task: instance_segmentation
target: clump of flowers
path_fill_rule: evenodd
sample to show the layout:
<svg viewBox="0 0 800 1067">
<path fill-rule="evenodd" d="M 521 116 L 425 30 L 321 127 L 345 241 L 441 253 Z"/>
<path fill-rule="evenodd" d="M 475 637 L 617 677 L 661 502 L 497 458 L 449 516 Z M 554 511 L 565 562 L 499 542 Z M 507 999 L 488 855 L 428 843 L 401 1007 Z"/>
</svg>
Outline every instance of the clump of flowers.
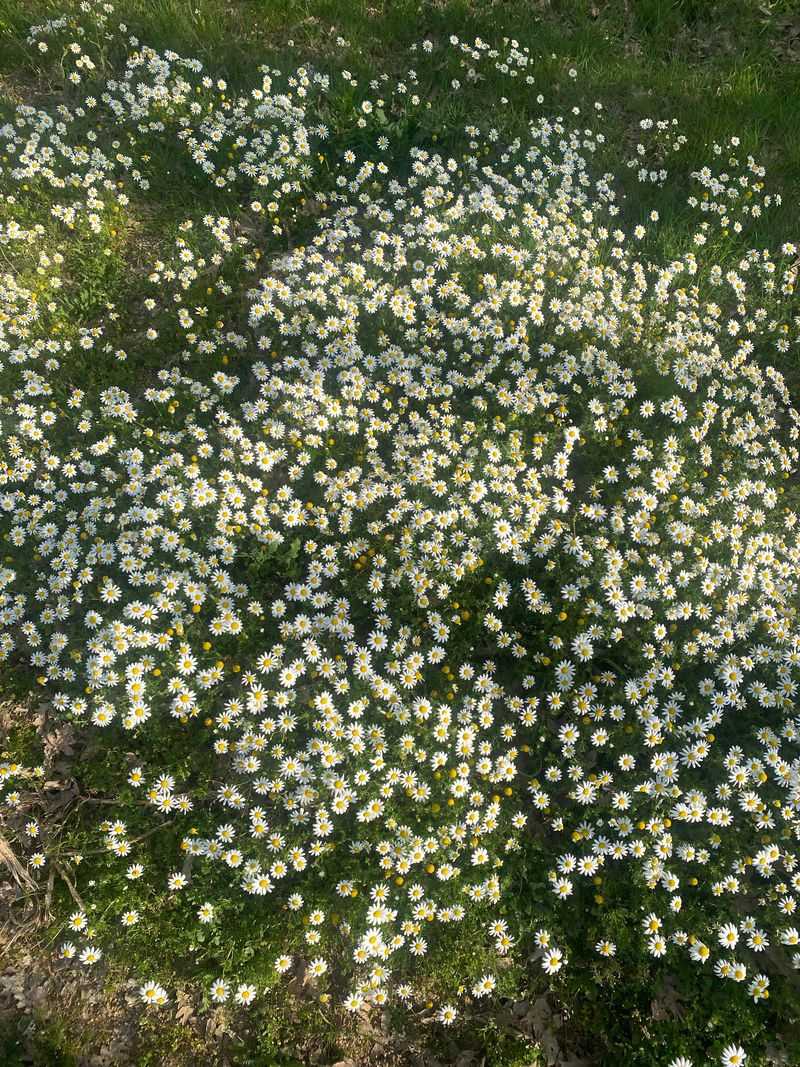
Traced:
<svg viewBox="0 0 800 1067">
<path fill-rule="evenodd" d="M 261 84 L 236 96 L 195 62 L 130 41 L 123 72 L 99 83 L 90 47 L 67 19 L 33 29 L 33 44 L 68 38 L 69 80 L 90 94 L 51 113 L 26 106 L 2 129 L 2 242 L 17 266 L 0 286 L 2 407 L 0 651 L 7 664 L 27 663 L 58 715 L 98 731 L 119 757 L 120 779 L 153 815 L 181 828 L 181 853 L 151 879 L 147 847 L 121 818 L 100 825 L 101 841 L 127 872 L 132 904 L 162 892 L 178 900 L 211 871 L 187 914 L 206 927 L 232 898 L 290 915 L 273 978 L 299 972 L 350 1011 L 427 999 L 425 956 L 467 937 L 480 947 L 475 967 L 435 1005 L 439 1022 L 451 1025 L 466 1001 L 492 997 L 511 960 L 528 960 L 557 982 L 578 950 L 611 967 L 624 957 L 616 930 L 603 928 L 603 896 L 633 884 L 644 906 L 631 950 L 639 956 L 683 958 L 758 1002 L 800 959 L 797 919 L 800 768 L 797 750 L 799 526 L 785 494 L 797 472 L 800 418 L 773 360 L 797 345 L 796 246 L 748 251 L 722 265 L 707 257 L 724 233 L 740 231 L 768 203 L 757 162 L 718 145 L 726 170 L 693 173 L 699 219 L 692 249 L 664 264 L 646 258 L 643 241 L 660 223 L 656 209 L 634 227 L 621 217 L 612 176 L 590 166 L 604 136 L 561 118 L 534 118 L 523 137 L 470 125 L 452 155 L 429 144 L 392 153 L 386 118 L 424 111 L 414 75 L 375 82 L 362 98 L 353 82 L 352 127 L 369 140 L 340 150 L 319 118 L 333 75 L 264 69 Z M 63 268 L 77 239 L 103 247 L 152 192 L 154 144 L 169 144 L 188 181 L 215 191 L 215 211 L 200 210 L 150 265 L 134 316 L 112 308 L 78 328 L 65 326 Z M 152 369 L 141 389 L 71 383 L 79 353 Z M 516 41 L 501 51 L 452 39 L 444 48 L 474 79 L 488 62 L 516 78 L 529 60 Z M 197 772 L 178 771 L 150 739 L 180 729 L 196 749 Z M 231 973 L 209 984 L 211 1002 L 254 1003 L 258 988 Z M 523 880 L 540 928 L 533 938 L 516 930 L 506 904 Z M 570 915 L 594 904 L 598 914 L 590 943 L 576 946 Z M 1 764 L 7 809 L 19 804 L 18 765 Z M 30 192 L 53 199 L 48 224 L 28 222 Z M 142 974 L 141 1000 L 156 1007 L 169 1002 L 168 990 Z M 116 917 L 115 940 L 142 924 L 138 904 Z M 61 955 L 92 965 L 102 950 L 67 943 Z M 66 921 L 70 938 L 89 938 L 83 912 Z M 658 188 L 667 176 L 642 164 L 641 181 Z M 29 830 L 34 872 L 48 853 Z"/>
</svg>

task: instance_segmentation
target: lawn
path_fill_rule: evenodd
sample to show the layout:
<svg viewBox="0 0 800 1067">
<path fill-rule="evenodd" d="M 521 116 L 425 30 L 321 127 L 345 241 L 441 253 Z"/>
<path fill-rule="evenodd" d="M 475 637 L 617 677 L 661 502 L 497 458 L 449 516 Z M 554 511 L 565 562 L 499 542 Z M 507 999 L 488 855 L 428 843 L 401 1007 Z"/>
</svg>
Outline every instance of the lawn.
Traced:
<svg viewBox="0 0 800 1067">
<path fill-rule="evenodd" d="M 433 1064 L 765 1067 L 800 1062 L 798 890 L 800 605 L 797 224 L 800 165 L 800 17 L 792 0 L 425 3 L 130 0 L 116 4 L 0 0 L 0 693 L 0 1043 L 9 1064 Z"/>
</svg>

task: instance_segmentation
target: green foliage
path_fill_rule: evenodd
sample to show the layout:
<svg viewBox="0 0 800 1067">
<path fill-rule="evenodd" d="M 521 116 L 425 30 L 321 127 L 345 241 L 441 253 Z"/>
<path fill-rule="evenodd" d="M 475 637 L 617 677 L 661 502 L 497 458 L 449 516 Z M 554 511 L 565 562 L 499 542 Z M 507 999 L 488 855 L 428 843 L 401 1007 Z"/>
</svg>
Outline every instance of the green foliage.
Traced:
<svg viewBox="0 0 800 1067">
<path fill-rule="evenodd" d="M 792 211 L 800 161 L 800 110 L 791 63 L 780 58 L 781 17 L 792 9 L 733 0 L 711 5 L 694 0 L 599 4 L 572 0 L 545 5 L 450 2 L 294 3 L 129 0 L 120 7 L 133 33 L 157 47 L 200 56 L 234 88 L 250 84 L 263 62 L 289 68 L 308 56 L 324 71 L 335 54 L 366 85 L 376 65 L 403 70 L 406 46 L 427 36 L 507 34 L 534 48 L 532 73 L 550 117 L 602 99 L 608 118 L 605 145 L 597 146 L 596 167 L 617 168 L 621 150 L 633 156 L 643 113 L 678 119 L 688 141 L 673 155 L 657 146 L 651 160 L 686 172 L 707 162 L 709 144 L 740 133 L 742 156 L 757 147 Z M 298 1062 L 280 1052 L 298 1028 L 337 1051 L 329 1019 L 310 1007 L 290 1026 L 280 1017 L 283 999 L 271 968 L 288 935 L 301 935 L 300 917 L 254 910 L 238 897 L 223 903 L 208 928 L 194 922 L 197 909 L 225 889 L 219 870 L 203 866 L 184 895 L 141 894 L 97 841 L 103 800 L 114 790 L 131 839 L 148 834 L 153 821 L 135 788 L 117 786 L 131 768 L 124 731 L 116 725 L 79 753 L 81 802 L 65 813 L 52 842 L 53 856 L 95 883 L 91 921 L 99 942 L 119 936 L 119 912 L 137 906 L 143 922 L 125 935 L 128 966 L 168 983 L 177 976 L 206 985 L 220 975 L 257 983 L 266 996 L 241 1067 L 292 1067 Z M 800 1062 L 798 1010 L 791 989 L 769 1007 L 733 1003 L 719 982 L 690 966 L 630 965 L 643 887 L 618 883 L 581 890 L 566 937 L 613 937 L 625 963 L 601 968 L 590 950 L 552 985 L 576 1034 L 602 1033 L 604 1056 L 623 1067 L 644 1067 L 676 1055 L 717 1055 L 731 1034 L 759 1048 L 779 1025 L 790 1055 Z M 77 351 L 54 386 L 54 404 L 64 405 L 71 387 L 85 390 L 93 402 L 112 380 L 137 395 L 161 367 L 200 371 L 205 360 L 181 354 L 182 335 L 168 316 L 152 320 L 161 332 L 159 346 L 147 346 L 135 307 L 152 291 L 142 280 L 141 264 L 171 253 L 184 216 L 226 212 L 226 200 L 160 132 L 146 141 L 151 196 L 135 195 L 90 238 L 76 237 L 63 266 L 64 298 L 45 325 L 62 338 L 77 339 L 88 324 L 110 312 L 105 345 L 87 354 Z M 499 92 L 507 94 L 504 128 L 523 131 L 531 117 L 520 90 L 490 71 L 476 86 L 447 87 L 464 72 L 449 55 L 427 69 L 420 91 L 431 107 L 381 106 L 364 127 L 351 121 L 362 94 L 341 84 L 321 103 L 319 118 L 331 128 L 316 173 L 288 200 L 280 231 L 265 237 L 266 257 L 301 247 L 314 232 L 318 199 L 330 191 L 334 165 L 344 151 L 371 152 L 378 137 L 387 136 L 393 176 L 408 179 L 411 148 L 462 150 L 464 121 L 493 123 Z M 58 52 L 40 57 L 23 42 L 30 23 L 61 14 L 63 3 L 0 1 L 0 55 L 9 99 L 77 100 Z M 164 715 L 147 734 L 135 759 L 175 774 L 199 804 L 210 796 L 215 767 L 205 738 L 219 709 L 209 697 L 187 725 Z M 503 682 L 520 673 L 511 655 L 485 646 L 482 626 L 505 563 L 500 553 L 488 557 L 458 587 L 451 658 L 457 663 L 473 649 L 496 659 Z M 301 536 L 264 543 L 242 536 L 233 574 L 268 603 L 304 574 L 307 561 Z M 521 858 L 510 855 L 503 874 L 519 936 L 533 937 L 556 842 L 544 830 Z M 467 923 L 438 943 L 421 968 L 432 995 L 458 986 L 461 974 L 491 969 L 491 955 Z M 242 256 L 199 275 L 185 297 L 188 306 L 207 305 L 208 321 L 236 318 L 240 289 L 253 282 Z M 663 224 L 643 244 L 648 256 L 665 262 L 683 252 L 697 225 L 680 186 L 666 183 Z M 211 836 L 215 821 L 201 810 L 164 819 L 150 851 L 150 876 L 164 886 L 185 835 Z M 486 1023 L 464 1037 L 480 1044 L 491 1067 L 528 1067 L 532 1054 L 528 1042 Z M 265 645 L 264 624 L 249 619 L 241 635 L 219 637 L 206 655 L 232 672 Z M 513 620 L 524 641 L 576 636 L 579 624 L 549 616 L 533 621 L 517 603 Z M 46 188 L 26 188 L 11 214 L 55 237 Z M 138 1062 L 158 1064 L 180 1047 L 180 1029 L 148 1020 L 153 1046 Z M 548 988 L 522 961 L 498 975 L 498 996 Z M 622 176 L 621 224 L 644 222 L 645 196 L 632 171 Z M 787 235 L 787 208 L 762 215 L 746 242 L 773 246 Z M 351 575 L 352 621 L 361 634 L 370 619 L 367 563 Z M 4 752 L 25 765 L 37 763 L 35 730 L 25 726 L 3 740 Z M 725 231 L 708 246 L 709 262 L 732 267 L 748 244 Z M 574 475 L 580 492 L 597 482 L 610 456 L 599 449 L 583 453 Z M 72 1064 L 68 1041 L 54 1029 L 35 1044 L 42 1064 Z M 364 463 L 358 440 L 311 446 L 320 459 L 335 458 L 342 468 Z M 665 400 L 672 385 L 645 359 L 635 368 L 642 395 Z M 393 611 L 412 628 L 422 628 L 426 613 L 405 585 L 394 594 Z M 121 55 L 120 42 L 100 37 L 92 43 L 100 73 L 111 71 Z M 33 685 L 26 669 L 13 661 L 3 686 L 18 697 Z M 426 666 L 425 680 L 438 700 L 452 682 L 440 667 Z M 329 861 L 338 878 L 357 876 L 359 861 L 340 854 Z M 0 1049 L 9 1064 L 24 1063 L 19 1037 L 11 1032 Z M 18 281 L 35 286 L 36 267 L 9 253 Z M 530 754 L 520 762 L 526 779 L 544 774 L 545 757 Z M 246 372 L 250 353 L 225 356 L 227 373 Z M 538 417 L 518 419 L 527 441 L 547 427 Z M 791 383 L 799 380 L 795 353 L 777 359 Z M 152 928 L 164 930 L 157 971 L 152 969 Z M 686 482 L 707 478 L 699 459 L 686 463 Z M 544 580 L 556 591 L 566 578 L 560 563 Z M 206 608 L 184 628 L 190 637 L 208 622 Z M 59 880 L 53 901 L 63 910 L 73 903 Z M 166 702 L 166 685 L 150 676 L 152 697 Z M 789 318 L 792 302 L 777 299 L 770 312 Z M 244 233 L 257 224 L 243 210 L 237 221 Z M 785 502 L 795 507 L 800 489 L 790 483 Z M 112 127 L 97 130 L 104 148 L 114 135 Z M 330 904 L 322 888 L 306 905 Z M 491 432 L 489 419 L 477 425 L 476 438 Z M 653 1010 L 653 1001 L 666 994 L 669 1006 Z M 168 454 L 171 430 L 156 445 Z M 627 671 L 644 663 L 630 652 Z M 349 40 L 338 45 L 329 24 Z M 19 573 L 38 572 L 29 559 Z M 49 932 L 64 933 L 60 918 Z"/>
</svg>

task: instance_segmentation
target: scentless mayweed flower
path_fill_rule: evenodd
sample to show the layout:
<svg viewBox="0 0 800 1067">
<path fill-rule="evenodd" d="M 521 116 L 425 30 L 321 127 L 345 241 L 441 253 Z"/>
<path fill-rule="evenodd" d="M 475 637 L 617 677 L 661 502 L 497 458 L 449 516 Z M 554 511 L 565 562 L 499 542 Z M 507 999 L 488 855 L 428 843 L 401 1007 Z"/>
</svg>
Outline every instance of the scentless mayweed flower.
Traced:
<svg viewBox="0 0 800 1067">
<path fill-rule="evenodd" d="M 606 141 L 599 101 L 591 121 L 541 114 L 537 93 L 525 133 L 467 124 L 450 150 L 391 136 L 428 108 L 416 70 L 361 88 L 348 72 L 263 70 L 240 94 L 174 52 L 159 53 L 113 26 L 111 6 L 83 13 L 128 50 L 118 70 L 99 62 L 73 20 L 56 19 L 30 30 L 30 47 L 63 51 L 70 102 L 51 111 L 23 104 L 0 130 L 0 237 L 9 270 L 0 277 L 0 536 L 0 658 L 29 665 L 57 720 L 88 734 L 118 773 L 119 809 L 94 825 L 98 852 L 125 877 L 118 911 L 63 914 L 60 958 L 91 966 L 135 936 L 162 976 L 160 924 L 181 923 L 201 942 L 237 912 L 270 926 L 270 982 L 306 981 L 310 994 L 351 1012 L 427 1005 L 443 1027 L 515 987 L 522 961 L 555 990 L 587 959 L 600 977 L 604 968 L 684 966 L 759 1011 L 796 966 L 800 772 L 797 472 L 800 419 L 777 364 L 798 347 L 797 244 L 716 254 L 780 198 L 766 192 L 763 168 L 732 138 L 686 179 L 692 235 L 667 263 L 649 253 L 663 214 L 658 194 L 686 140 L 668 120 L 644 120 L 630 167 L 653 202 L 631 222 L 598 158 Z M 73 325 L 68 256 L 104 252 L 158 190 L 167 145 L 197 194 L 197 211 L 155 246 L 128 309 L 109 304 Z M 422 42 L 414 58 L 450 56 L 464 83 L 525 73 L 531 56 L 514 41 L 498 47 L 452 38 Z M 44 878 L 49 842 L 22 803 L 30 769 L 0 763 L 3 808 L 33 878 Z M 232 954 L 221 978 L 203 980 L 211 1004 L 252 1005 L 265 973 Z M 350 110 L 333 137 L 324 98 L 345 83 Z M 141 1000 L 158 1007 L 170 993 L 142 974 Z M 432 992 L 431 961 L 452 957 L 458 963 Z M 30 187 L 49 204 L 38 223 L 27 206 Z M 744 1048 L 728 1043 L 719 1062 L 745 1064 Z M 515 900 L 523 890 L 530 914 L 520 930 Z M 90 903 L 103 887 L 75 875 Z M 614 911 L 628 892 L 624 939 Z M 87 357 L 108 379 L 77 374 Z"/>
<path fill-rule="evenodd" d="M 148 981 L 141 986 L 140 991 L 140 996 L 143 1002 L 149 1006 L 160 1007 L 167 1003 L 168 997 L 165 989 L 160 985 L 153 981 Z"/>
</svg>

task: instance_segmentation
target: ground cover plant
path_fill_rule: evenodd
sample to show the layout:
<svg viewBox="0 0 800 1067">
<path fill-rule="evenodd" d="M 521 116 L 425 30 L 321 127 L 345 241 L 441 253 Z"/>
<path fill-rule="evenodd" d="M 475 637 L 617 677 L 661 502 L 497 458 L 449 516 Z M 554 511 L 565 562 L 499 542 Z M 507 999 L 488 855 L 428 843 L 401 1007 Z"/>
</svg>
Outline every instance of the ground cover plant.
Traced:
<svg viewBox="0 0 800 1067">
<path fill-rule="evenodd" d="M 44 63 L 60 89 L 11 108 L 0 130 L 0 422 L 2 426 L 0 640 L 5 690 L 28 708 L 9 710 L 0 772 L 8 916 L 35 914 L 63 981 L 76 973 L 136 1001 L 137 1027 L 152 1043 L 135 1062 L 168 1062 L 176 1017 L 244 1033 L 239 1062 L 274 1062 L 307 1039 L 332 1060 L 378 1038 L 387 1057 L 515 1063 L 756 1064 L 798 1062 L 798 970 L 798 578 L 797 252 L 780 193 L 744 134 L 732 130 L 699 149 L 672 117 L 642 115 L 633 140 L 620 143 L 602 100 L 585 96 L 576 65 L 562 70 L 567 106 L 540 92 L 541 61 L 520 38 L 419 34 L 394 64 L 353 63 L 346 38 L 330 39 L 324 64 L 295 53 L 220 74 L 213 63 L 139 37 L 124 9 L 96 3 L 48 12 L 16 41 L 21 82 Z"/>
</svg>

